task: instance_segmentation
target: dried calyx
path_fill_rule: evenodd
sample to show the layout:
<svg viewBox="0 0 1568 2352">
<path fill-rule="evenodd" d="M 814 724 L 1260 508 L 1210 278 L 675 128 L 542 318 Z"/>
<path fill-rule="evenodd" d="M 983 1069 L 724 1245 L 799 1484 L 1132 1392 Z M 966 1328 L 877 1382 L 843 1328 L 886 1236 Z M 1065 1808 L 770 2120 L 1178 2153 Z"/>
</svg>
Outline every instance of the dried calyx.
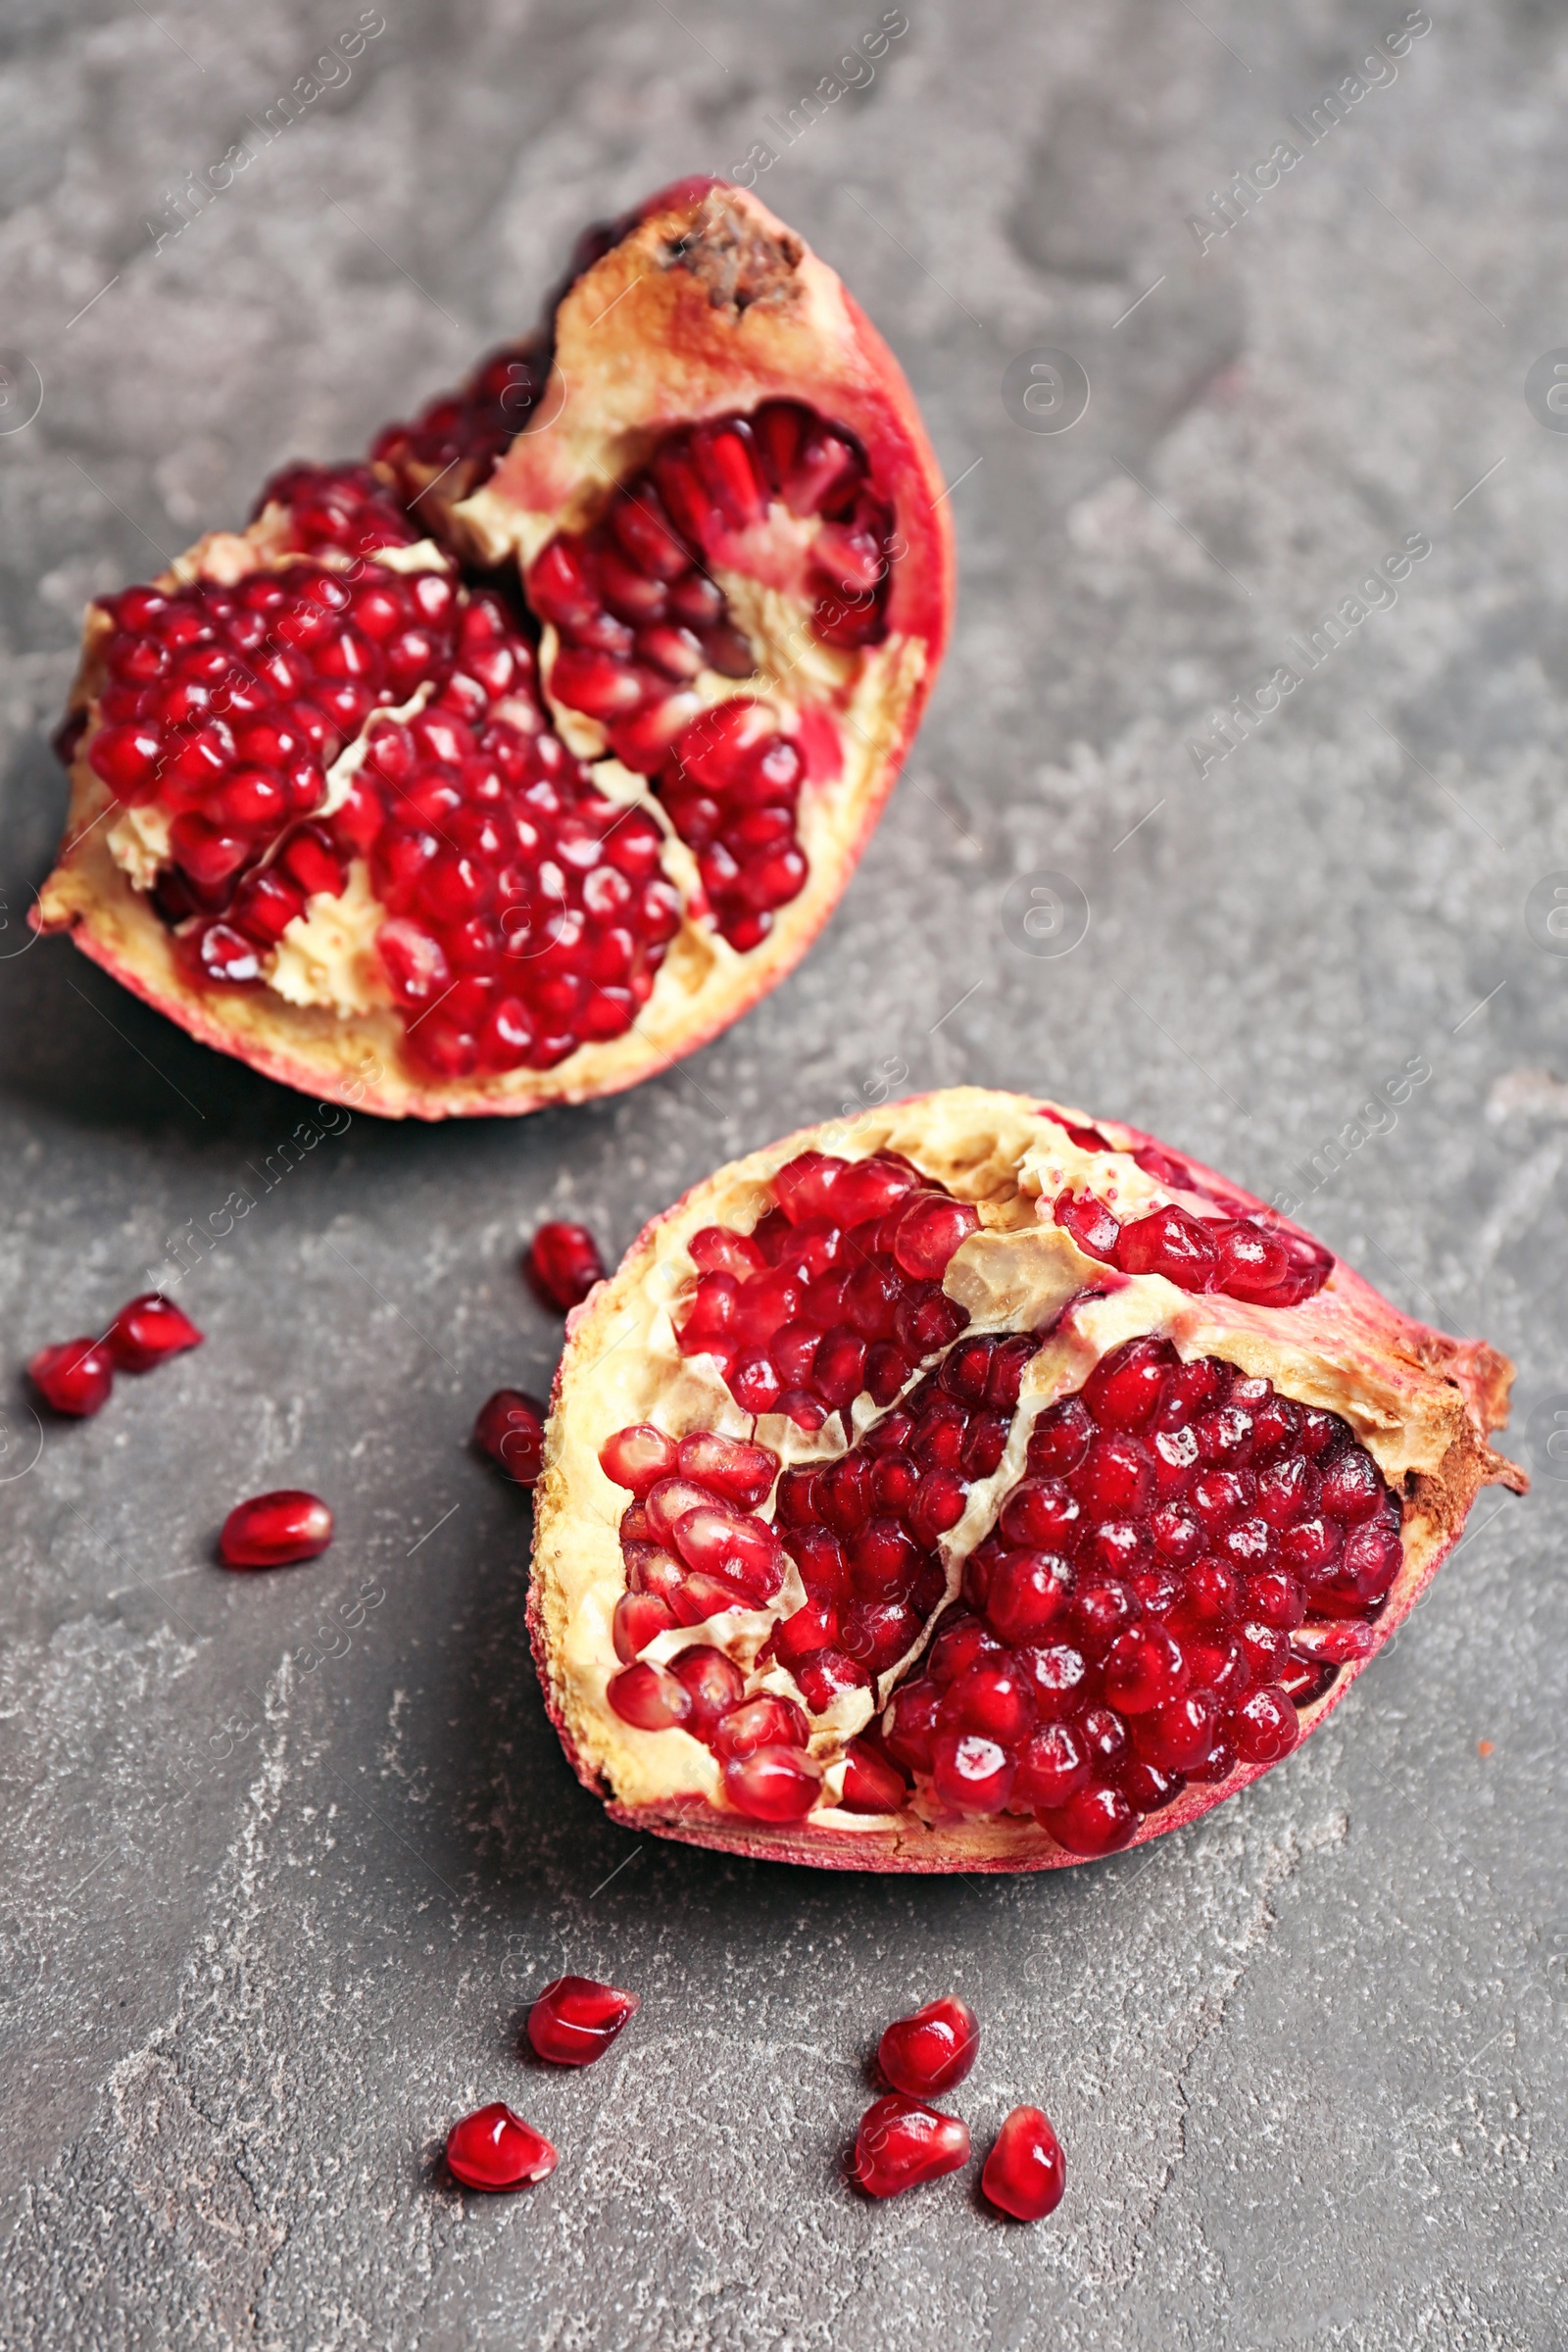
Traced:
<svg viewBox="0 0 1568 2352">
<path fill-rule="evenodd" d="M 860 1123 L 851 1139 L 809 1134 L 718 1173 L 652 1228 L 569 1325 L 538 1491 L 533 1625 L 550 1702 L 576 1767 L 620 1818 L 672 1835 L 844 1866 L 1033 1868 L 1107 1852 L 1192 1817 L 1291 1752 L 1399 1621 L 1456 1537 L 1480 1482 L 1523 1483 L 1485 1441 L 1503 1416 L 1509 1368 L 1480 1343 L 1454 1343 L 1404 1318 L 1312 1239 L 1242 1191 L 1133 1131 L 1010 1097 L 956 1089 Z"/>
<path fill-rule="evenodd" d="M 684 182 L 590 239 L 535 339 L 492 356 L 464 392 L 377 437 L 368 464 L 289 466 L 269 481 L 246 530 L 212 534 L 155 582 L 98 600 L 61 747 L 74 771 L 69 846 L 38 913 L 208 1041 L 318 1092 L 396 1113 L 517 1110 L 629 1084 L 726 1024 L 797 958 L 832 906 L 890 785 L 939 660 L 951 596 L 951 557 L 933 460 L 898 367 L 826 268 L 743 191 Z M 752 276 L 715 304 L 711 263 L 742 236 Z"/>
</svg>

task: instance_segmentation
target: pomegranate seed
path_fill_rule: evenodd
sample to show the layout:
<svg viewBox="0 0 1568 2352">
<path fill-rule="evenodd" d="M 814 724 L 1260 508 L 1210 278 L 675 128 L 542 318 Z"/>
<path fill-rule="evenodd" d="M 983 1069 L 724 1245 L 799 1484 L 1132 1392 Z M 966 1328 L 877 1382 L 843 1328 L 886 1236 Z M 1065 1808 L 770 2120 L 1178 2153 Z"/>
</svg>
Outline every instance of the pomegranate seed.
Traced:
<svg viewBox="0 0 1568 2352">
<path fill-rule="evenodd" d="M 500 2101 L 475 2110 L 453 2127 L 446 2139 L 446 2161 L 454 2177 L 466 2187 L 489 2191 L 512 2190 L 540 2180 L 555 2171 L 559 2158 L 555 2147 Z"/>
<path fill-rule="evenodd" d="M 232 1568 L 264 1568 L 295 1563 L 318 1556 L 329 1546 L 333 1532 L 333 1514 L 326 1503 L 304 1490 L 281 1490 L 254 1497 L 236 1506 L 225 1519 L 218 1544 L 222 1564 Z"/>
<path fill-rule="evenodd" d="M 606 1694 L 610 1706 L 622 1721 L 643 1731 L 661 1731 L 690 1725 L 694 1712 L 692 1697 L 679 1680 L 665 1669 L 647 1663 L 632 1663 L 610 1679 Z"/>
<path fill-rule="evenodd" d="M 583 1300 L 596 1284 L 605 1279 L 605 1268 L 595 1240 L 583 1226 L 549 1221 L 538 1229 L 524 1256 L 524 1268 L 530 1283 L 543 1303 L 564 1314 Z"/>
<path fill-rule="evenodd" d="M 629 1490 L 641 1499 L 649 1494 L 653 1487 L 673 1473 L 678 1456 L 677 1442 L 650 1424 L 638 1424 L 614 1433 L 602 1446 L 599 1458 L 607 1476 L 614 1483 Z"/>
<path fill-rule="evenodd" d="M 736 1809 L 751 1818 L 775 1823 L 798 1820 L 810 1810 L 820 1792 L 820 1771 L 792 1746 L 763 1745 L 747 1754 L 732 1757 L 725 1763 L 723 1775 L 725 1794 Z"/>
<path fill-rule="evenodd" d="M 518 1485 L 532 1489 L 540 1476 L 546 1408 L 536 1399 L 521 1392 L 506 1389 L 494 1393 L 482 1406 L 473 1429 L 474 1442 Z"/>
<path fill-rule="evenodd" d="M 855 1741 L 847 1749 L 843 1792 L 839 1800 L 842 1809 L 860 1814 L 896 1814 L 901 1810 L 908 1794 L 908 1786 L 892 1762 L 862 1741 Z"/>
<path fill-rule="evenodd" d="M 669 1672 L 689 1699 L 691 1731 L 701 1739 L 710 1740 L 720 1718 L 740 1702 L 744 1693 L 744 1678 L 739 1668 L 721 1650 L 702 1643 L 684 1649 L 670 1663 Z"/>
<path fill-rule="evenodd" d="M 1267 1685 L 1249 1693 L 1227 1719 L 1227 1726 L 1235 1742 L 1236 1752 L 1244 1762 L 1270 1764 L 1292 1751 L 1300 1735 L 1296 1711 L 1283 1690 Z"/>
<path fill-rule="evenodd" d="M 529 2009 L 526 2034 L 536 2055 L 557 2064 L 577 2067 L 587 2065 L 603 2055 L 640 2006 L 640 1995 L 584 1977 L 567 1975 L 548 1984 Z"/>
<path fill-rule="evenodd" d="M 48 1404 L 58 1413 L 74 1417 L 87 1417 L 97 1413 L 108 1400 L 113 1386 L 114 1362 L 109 1344 L 84 1337 L 40 1349 L 27 1363 L 28 1376 Z"/>
<path fill-rule="evenodd" d="M 809 1737 L 809 1725 L 802 1709 L 791 1700 L 775 1693 L 763 1693 L 730 1708 L 715 1724 L 710 1740 L 715 1753 L 725 1757 L 749 1755 L 763 1745 L 807 1746 Z"/>
<path fill-rule="evenodd" d="M 911 2015 L 894 2022 L 883 2033 L 878 2047 L 878 2064 L 891 2087 L 920 2101 L 945 2096 L 969 2074 L 978 2055 L 980 2029 L 972 2011 L 957 1996 L 944 1996 L 925 2004 Z"/>
<path fill-rule="evenodd" d="M 1120 1849 L 1129 1842 L 1138 1821 L 1127 1799 L 1118 1788 L 1098 1782 L 1073 1795 L 1061 1808 L 1041 1815 L 1042 1824 L 1066 1850 L 1087 1857 L 1099 1857 Z"/>
<path fill-rule="evenodd" d="M 862 2118 L 858 2132 L 853 2166 L 854 2179 L 866 2193 L 878 2197 L 889 2197 L 958 2169 L 970 2158 L 970 2135 L 961 2120 L 938 2113 L 915 2098 L 896 2092 L 876 2100 Z"/>
<path fill-rule="evenodd" d="M 173 1354 L 202 1344 L 204 1336 L 178 1307 L 158 1293 L 139 1295 L 120 1310 L 109 1330 L 107 1344 L 116 1368 L 131 1372 L 147 1371 Z"/>
<path fill-rule="evenodd" d="M 1001 2210 L 1023 2222 L 1045 2218 L 1060 2203 L 1065 2184 L 1065 2158 L 1053 2127 L 1040 2109 L 1021 2105 L 1011 2110 L 1004 2120 L 982 2171 L 981 2185 L 988 2199 Z"/>
</svg>

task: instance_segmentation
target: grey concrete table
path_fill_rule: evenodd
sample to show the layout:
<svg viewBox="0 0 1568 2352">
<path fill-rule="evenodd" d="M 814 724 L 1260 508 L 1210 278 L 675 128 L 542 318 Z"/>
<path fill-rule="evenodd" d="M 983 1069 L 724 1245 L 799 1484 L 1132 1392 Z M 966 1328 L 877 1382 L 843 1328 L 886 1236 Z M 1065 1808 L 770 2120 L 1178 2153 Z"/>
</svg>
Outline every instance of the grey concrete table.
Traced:
<svg viewBox="0 0 1568 2352">
<path fill-rule="evenodd" d="M 5 1628 L 0 1920 L 6 2036 L 0 2340 L 8 2346 L 923 2346 L 1540 2348 L 1563 2344 L 1563 1471 L 1546 1448 L 1563 1396 L 1568 943 L 1552 929 L 1568 711 L 1568 443 L 1548 357 L 1568 340 L 1562 284 L 1568 23 L 1533 0 L 1435 0 L 1433 28 L 1401 43 L 1401 6 L 916 1 L 878 60 L 865 6 L 384 0 L 384 26 L 286 130 L 268 115 L 358 13 L 274 0 L 12 0 L 0 78 L 0 339 L 15 356 L 0 442 L 4 569 Z M 1514 1353 L 1534 1497 L 1488 1496 L 1426 1605 L 1318 1740 L 1245 1798 L 1143 1854 L 1038 1880 L 876 1882 L 736 1864 L 618 1832 L 570 1779 L 544 1718 L 521 1634 L 527 1508 L 465 1449 L 474 1406 L 502 1378 L 543 1384 L 559 1338 L 516 1281 L 517 1242 L 543 1213 L 583 1215 L 615 1245 L 710 1164 L 874 1089 L 886 1071 L 1046 1090 L 1158 1130 L 1301 1212 L 1408 1309 Z M 843 908 L 803 972 L 694 1062 L 622 1100 L 519 1123 L 405 1131 L 359 1118 L 267 1186 L 301 1103 L 188 1041 L 23 919 L 63 808 L 47 748 L 83 603 L 244 509 L 263 472 L 292 454 L 343 454 L 527 319 L 577 225 L 686 171 L 737 167 L 841 269 L 905 359 L 952 481 L 963 583 L 956 641 L 915 759 Z M 874 2210 L 841 2183 L 874 2031 L 905 2003 L 954 1985 L 983 2014 L 986 2045 L 963 2103 L 979 2135 L 1020 2097 L 1046 2103 L 1071 2151 L 1070 2198 L 1044 2228 L 1004 2227 L 957 2180 Z M 35 1449 L 18 1366 L 35 1345 L 96 1324 L 243 1185 L 258 1203 L 182 1288 L 209 1345 Z M 593 2074 L 563 2080 L 514 2057 L 516 2012 L 563 1966 L 640 1987 L 637 2026 Z M 318 1567 L 242 1584 L 211 1567 L 212 1532 L 236 1495 L 283 1482 L 324 1490 L 342 1533 Z M 556 2180 L 514 2200 L 461 2199 L 431 2163 L 447 2122 L 505 2095 L 561 2144 Z M 1091 916 L 1072 952 L 1038 919 L 1040 874 L 1065 875 Z M 243 141 L 254 160 L 178 234 L 177 191 Z M 1357 591 L 1374 564 L 1417 545 L 1396 592 Z"/>
</svg>

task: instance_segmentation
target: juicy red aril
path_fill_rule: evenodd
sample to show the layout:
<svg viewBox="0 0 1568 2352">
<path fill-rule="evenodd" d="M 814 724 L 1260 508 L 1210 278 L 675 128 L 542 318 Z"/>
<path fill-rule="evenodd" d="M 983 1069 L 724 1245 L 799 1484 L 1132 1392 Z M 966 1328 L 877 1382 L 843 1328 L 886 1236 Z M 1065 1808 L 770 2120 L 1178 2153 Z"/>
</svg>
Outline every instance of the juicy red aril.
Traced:
<svg viewBox="0 0 1568 2352">
<path fill-rule="evenodd" d="M 1065 2187 L 1065 2159 L 1054 2131 L 1041 2109 L 1021 2105 L 1007 2114 L 982 2171 L 981 2184 L 986 2197 L 1001 2210 L 1020 2221 L 1034 2221 L 1049 2215 L 1059 2204 Z"/>
<path fill-rule="evenodd" d="M 599 1459 L 608 1477 L 642 1499 L 656 1484 L 674 1473 L 678 1454 L 677 1442 L 651 1424 L 636 1424 L 616 1432 L 602 1446 Z"/>
<path fill-rule="evenodd" d="M 583 1226 L 561 1222 L 547 1222 L 538 1229 L 524 1256 L 524 1268 L 530 1283 L 544 1302 L 564 1314 L 582 1301 L 594 1285 L 605 1278 L 605 1268 L 595 1239 Z"/>
<path fill-rule="evenodd" d="M 1098 1782 L 1076 1793 L 1059 1809 L 1041 1813 L 1042 1826 L 1067 1850 L 1088 1858 L 1100 1857 L 1118 1850 L 1129 1842 L 1137 1826 L 1137 1815 L 1119 1788 Z"/>
<path fill-rule="evenodd" d="M 451 2174 L 466 2187 L 489 2191 L 511 2190 L 539 2181 L 557 2169 L 558 2153 L 553 2145 L 500 2101 L 475 2111 L 451 2128 L 444 2149 Z"/>
<path fill-rule="evenodd" d="M 119 1311 L 107 1335 L 107 1344 L 117 1369 L 133 1372 L 147 1371 L 173 1354 L 202 1344 L 204 1336 L 176 1305 L 156 1292 L 136 1297 Z"/>
<path fill-rule="evenodd" d="M 1294 1306 L 1316 1295 L 1330 1277 L 1335 1261 L 1327 1250 L 1297 1229 L 1272 1226 L 1264 1216 L 1218 1220 L 1198 1217 L 1173 1202 L 1123 1224 L 1096 1195 L 1062 1192 L 1054 1201 L 1054 1217 L 1084 1252 L 1132 1275 L 1158 1274 L 1188 1292 L 1217 1291 L 1261 1305 Z M 1158 1181 L 1190 1189 L 1192 1172 L 1179 1168 L 1162 1153 L 1139 1152 L 1136 1156 Z"/>
<path fill-rule="evenodd" d="M 763 1745 L 746 1754 L 729 1757 L 723 1768 L 724 1791 L 732 1807 L 749 1817 L 771 1824 L 798 1820 L 810 1810 L 820 1793 L 820 1770 L 793 1746 Z"/>
<path fill-rule="evenodd" d="M 862 1741 L 854 1741 L 847 1750 L 843 1788 L 839 1802 L 842 1809 L 857 1813 L 897 1814 L 908 1794 L 908 1784 L 891 1760 Z"/>
<path fill-rule="evenodd" d="M 892 2196 L 959 2169 L 970 2157 L 970 2134 L 961 2120 L 938 2113 L 911 2096 L 895 2092 L 875 2101 L 862 2118 L 858 2132 L 853 2167 L 854 2179 L 866 2193 L 878 2197 Z"/>
<path fill-rule="evenodd" d="M 659 1731 L 689 1726 L 694 1712 L 692 1697 L 681 1682 L 666 1670 L 647 1662 L 630 1664 L 610 1679 L 606 1694 L 610 1706 L 622 1721 L 640 1731 Z"/>
<path fill-rule="evenodd" d="M 768 1691 L 743 1701 L 727 1710 L 712 1728 L 711 1740 L 714 1752 L 724 1757 L 747 1755 L 765 1745 L 807 1746 L 810 1731 L 805 1712 L 789 1698 Z"/>
<path fill-rule="evenodd" d="M 944 1996 L 925 2004 L 911 2015 L 894 2022 L 884 2032 L 878 2044 L 878 2064 L 892 2088 L 923 2101 L 945 2095 L 969 2074 L 978 2054 L 980 2029 L 972 2011 L 956 1996 Z"/>
<path fill-rule="evenodd" d="M 640 2006 L 640 1995 L 579 1976 L 564 1976 L 546 1986 L 530 2008 L 526 2028 L 528 2040 L 539 2057 L 560 2065 L 582 2066 L 593 2062 L 607 2050 Z"/>
<path fill-rule="evenodd" d="M 108 1343 L 83 1337 L 38 1350 L 28 1361 L 26 1372 L 35 1387 L 55 1412 L 74 1417 L 87 1417 L 97 1413 L 108 1399 L 113 1386 L 114 1360 Z"/>
<path fill-rule="evenodd" d="M 473 1429 L 473 1442 L 518 1485 L 529 1488 L 535 1485 L 541 1470 L 545 1407 L 525 1393 L 504 1389 L 493 1394 L 482 1406 Z"/>
<path fill-rule="evenodd" d="M 232 1568 L 264 1568 L 299 1562 L 319 1555 L 332 1541 L 333 1515 L 327 1504 L 305 1490 L 280 1490 L 249 1499 L 231 1510 L 220 1534 L 219 1548 L 222 1562 Z"/>
</svg>

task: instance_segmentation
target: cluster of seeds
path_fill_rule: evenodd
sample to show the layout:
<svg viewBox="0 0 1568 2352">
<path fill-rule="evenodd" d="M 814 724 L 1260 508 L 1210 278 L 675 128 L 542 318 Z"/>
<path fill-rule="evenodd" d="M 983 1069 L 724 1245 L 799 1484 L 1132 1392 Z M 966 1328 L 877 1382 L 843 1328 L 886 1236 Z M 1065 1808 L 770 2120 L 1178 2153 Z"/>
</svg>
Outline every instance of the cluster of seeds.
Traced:
<svg viewBox="0 0 1568 2352">
<path fill-rule="evenodd" d="M 553 696 L 604 724 L 610 748 L 624 764 L 651 777 L 678 831 L 696 852 L 705 891 L 722 934 L 744 952 L 765 937 L 776 909 L 800 893 L 808 869 L 796 836 L 796 804 L 806 762 L 768 706 L 748 697 L 708 709 L 695 683 L 704 671 L 738 680 L 755 674 L 753 649 L 733 624 L 713 567 L 746 564 L 746 534 L 767 530 L 771 514 L 818 523 L 811 545 L 812 626 L 829 644 L 859 648 L 884 636 L 892 515 L 870 492 L 863 454 L 849 436 L 799 403 L 773 400 L 750 416 L 722 416 L 665 436 L 647 468 L 623 484 L 590 532 L 557 535 L 534 561 L 525 582 L 530 606 L 562 639 L 549 679 Z"/>
<path fill-rule="evenodd" d="M 1158 1274 L 1188 1292 L 1218 1292 L 1249 1302 L 1277 1307 L 1296 1306 L 1319 1292 L 1333 1270 L 1333 1254 L 1298 1229 L 1255 1215 L 1221 1214 L 1200 1218 L 1173 1202 L 1124 1223 L 1094 1194 L 1065 1192 L 1056 1199 L 1054 1217 L 1085 1253 L 1131 1275 Z M 1207 1195 L 1207 1189 L 1192 1168 L 1157 1146 L 1146 1146 L 1127 1154 L 1148 1174 L 1169 1188 Z M 1119 1150 L 1095 1129 L 1067 1124 L 1065 1130 L 1079 1147 L 1102 1153 Z"/>
<path fill-rule="evenodd" d="M 848 1810 L 898 1810 L 915 1784 L 925 1810 L 966 1817 L 1031 1813 L 1071 1852 L 1109 1853 L 1187 1786 L 1285 1755 L 1298 1740 L 1297 1710 L 1319 1698 L 1346 1662 L 1364 1653 L 1400 1559 L 1400 1505 L 1347 1424 L 1212 1356 L 1184 1360 L 1164 1338 L 1134 1338 L 1103 1357 L 1080 1392 L 1047 1406 L 1031 1426 L 1024 1476 L 1003 1497 L 996 1525 L 964 1562 L 962 1600 L 948 1611 L 939 1541 L 963 1515 L 969 1486 L 1002 1464 L 1033 1335 L 962 1338 L 913 1390 L 837 1460 L 783 1471 L 769 1449 L 707 1431 L 676 1442 L 648 1424 L 615 1433 L 600 1455 L 608 1474 L 637 1497 L 621 1521 L 628 1589 L 616 1606 L 611 1705 L 638 1729 L 688 1728 L 728 1756 L 723 1725 L 733 1719 L 778 1753 L 724 1776 L 731 1802 L 765 1819 L 796 1819 L 819 1799 L 819 1767 L 804 1752 L 814 1717 L 900 1665 L 941 1617 L 917 1673 L 896 1690 L 881 1725 L 852 1743 Z M 661 1633 L 777 1602 L 791 1559 L 808 1597 L 776 1626 L 760 1663 L 787 1668 L 805 1704 L 748 1689 L 738 1666 L 704 1643 L 654 1666 L 642 1654 Z"/>
<path fill-rule="evenodd" d="M 882 1153 L 855 1162 L 809 1151 L 783 1166 L 773 1179 L 775 1204 L 747 1236 L 721 1225 L 704 1228 L 687 1245 L 699 1274 L 675 1312 L 681 1352 L 713 1357 L 733 1397 L 750 1413 L 783 1412 L 808 1431 L 820 1428 L 830 1411 L 844 1411 L 864 1391 L 881 1406 L 899 1396 L 917 1366 L 957 1337 L 968 1321 L 966 1311 L 942 1293 L 942 1278 L 955 1251 L 980 1226 L 976 1209 L 954 1199 L 896 1154 Z"/>
<path fill-rule="evenodd" d="M 443 510 L 467 496 L 488 478 L 502 453 L 528 420 L 549 370 L 548 353 L 536 339 L 503 347 L 488 357 L 461 390 L 438 397 L 415 421 L 390 423 L 379 432 L 369 452 L 372 466 L 395 481 L 400 498 L 412 504 L 439 484 L 442 505 L 430 514 L 431 530 L 439 531 Z"/>
</svg>

